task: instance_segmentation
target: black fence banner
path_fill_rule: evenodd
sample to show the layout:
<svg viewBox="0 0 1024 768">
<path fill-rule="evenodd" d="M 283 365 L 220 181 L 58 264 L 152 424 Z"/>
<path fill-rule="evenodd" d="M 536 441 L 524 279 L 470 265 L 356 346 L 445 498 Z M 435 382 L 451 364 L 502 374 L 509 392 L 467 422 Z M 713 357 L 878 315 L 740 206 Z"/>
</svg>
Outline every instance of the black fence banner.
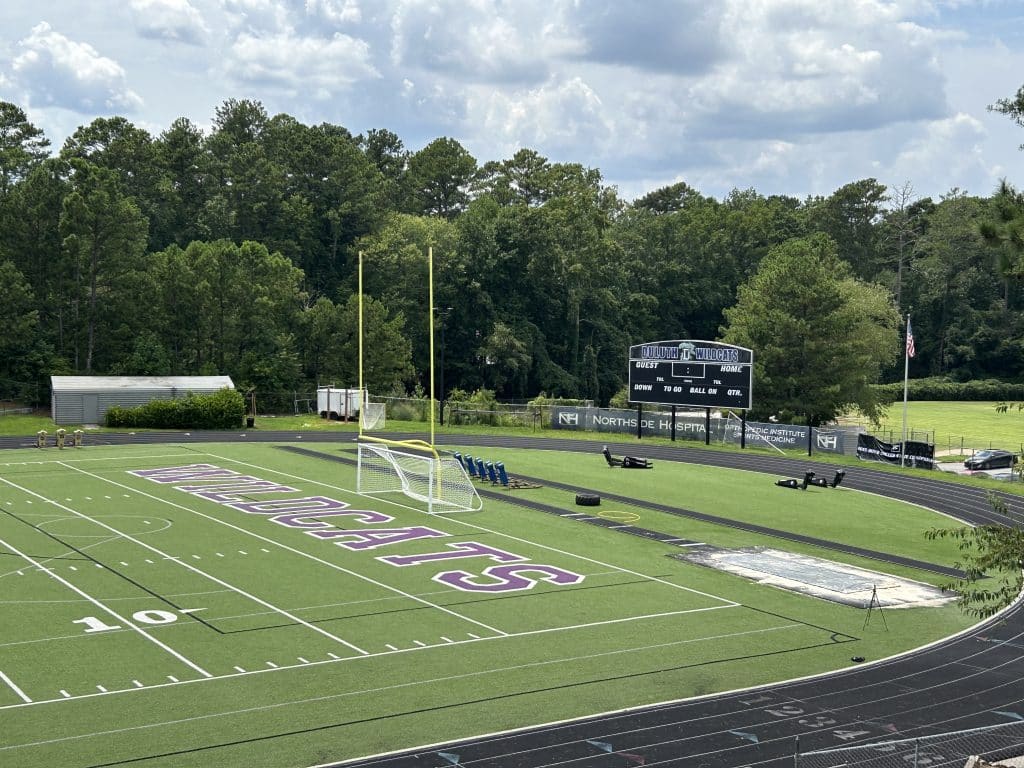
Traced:
<svg viewBox="0 0 1024 768">
<path fill-rule="evenodd" d="M 903 461 L 905 466 L 916 468 L 934 469 L 936 464 L 934 457 L 934 445 L 924 442 L 908 440 L 904 443 L 890 443 L 884 442 L 871 435 L 865 434 L 858 434 L 857 455 L 861 460 L 877 461 L 899 465 Z"/>
</svg>

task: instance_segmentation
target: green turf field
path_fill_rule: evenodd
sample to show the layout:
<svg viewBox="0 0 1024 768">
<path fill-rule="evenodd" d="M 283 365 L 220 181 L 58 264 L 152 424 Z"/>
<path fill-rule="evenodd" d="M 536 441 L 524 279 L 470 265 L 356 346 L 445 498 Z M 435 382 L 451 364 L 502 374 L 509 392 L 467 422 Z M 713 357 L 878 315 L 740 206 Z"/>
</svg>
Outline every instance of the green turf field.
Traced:
<svg viewBox="0 0 1024 768">
<path fill-rule="evenodd" d="M 803 596 L 667 557 L 679 548 L 510 504 L 517 496 L 575 510 L 573 493 L 551 487 L 504 492 L 510 501 L 485 497 L 482 511 L 428 516 L 411 498 L 371 499 L 357 495 L 351 446 L 306 445 L 339 463 L 266 445 L 208 444 L 6 452 L 0 463 L 0 766 L 94 766 L 124 763 L 152 766 L 310 765 L 593 713 L 797 677 L 848 666 L 853 655 L 876 659 L 952 634 L 968 624 L 955 607 L 889 610 L 886 624 L 865 621 L 865 610 Z M 593 454 L 492 450 L 514 472 L 744 520 L 950 565 L 956 556 L 949 541 L 925 542 L 922 531 L 949 521 L 911 506 L 843 489 L 777 490 L 765 475 L 662 462 L 650 472 L 609 472 Z M 626 504 L 605 505 L 599 512 L 684 539 L 725 547 L 767 544 L 939 584 L 937 574 L 880 564 Z"/>
</svg>

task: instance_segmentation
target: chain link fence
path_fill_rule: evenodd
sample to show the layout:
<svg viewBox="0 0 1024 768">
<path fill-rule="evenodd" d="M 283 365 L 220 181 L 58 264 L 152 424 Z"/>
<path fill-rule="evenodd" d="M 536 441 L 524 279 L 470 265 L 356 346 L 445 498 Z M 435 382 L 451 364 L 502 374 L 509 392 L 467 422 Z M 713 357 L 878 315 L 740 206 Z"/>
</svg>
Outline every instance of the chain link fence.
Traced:
<svg viewBox="0 0 1024 768">
<path fill-rule="evenodd" d="M 910 739 L 895 740 L 833 749 L 796 753 L 795 768 L 910 768 L 961 768 L 971 756 L 982 756 L 987 762 L 994 763 L 1024 755 L 1024 722 L 1017 721 L 1001 725 L 953 732 Z"/>
</svg>

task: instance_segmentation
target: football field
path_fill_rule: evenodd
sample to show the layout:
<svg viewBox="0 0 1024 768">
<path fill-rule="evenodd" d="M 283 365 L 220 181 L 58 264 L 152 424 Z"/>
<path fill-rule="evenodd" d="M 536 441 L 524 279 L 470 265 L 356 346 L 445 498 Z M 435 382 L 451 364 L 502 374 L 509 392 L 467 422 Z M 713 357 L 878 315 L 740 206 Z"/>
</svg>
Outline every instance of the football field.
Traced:
<svg viewBox="0 0 1024 768">
<path fill-rule="evenodd" d="M 480 512 L 430 515 L 403 495 L 371 499 L 357 494 L 352 447 L 319 447 L 333 462 L 262 445 L 212 444 L 205 446 L 96 447 L 61 451 L 13 451 L 0 458 L 0 766 L 67 766 L 310 765 L 836 668 L 866 644 L 880 654 L 948 633 L 964 624 L 952 610 L 908 611 L 904 627 L 882 637 L 864 637 L 862 610 L 791 594 L 667 557 L 672 547 L 530 510 L 489 496 Z M 696 542 L 708 539 L 709 527 L 645 513 L 645 522 Z M 563 492 L 544 488 L 511 492 L 570 508 L 574 500 Z M 671 468 L 659 467 L 658 482 L 671 482 Z"/>
</svg>

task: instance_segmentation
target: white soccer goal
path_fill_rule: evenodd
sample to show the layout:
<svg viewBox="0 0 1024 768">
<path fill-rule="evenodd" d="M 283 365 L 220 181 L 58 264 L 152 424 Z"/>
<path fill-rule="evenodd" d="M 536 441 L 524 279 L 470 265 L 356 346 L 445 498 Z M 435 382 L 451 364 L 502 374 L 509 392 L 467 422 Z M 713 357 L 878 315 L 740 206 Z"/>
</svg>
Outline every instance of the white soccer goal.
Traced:
<svg viewBox="0 0 1024 768">
<path fill-rule="evenodd" d="M 358 450 L 357 493 L 370 496 L 391 493 L 401 493 L 426 504 L 428 513 L 467 511 L 475 511 L 482 508 L 482 502 L 472 481 L 461 464 L 453 457 L 445 457 L 399 449 L 393 445 L 359 442 Z"/>
<path fill-rule="evenodd" d="M 360 425 L 363 430 L 380 430 L 385 428 L 386 421 L 385 416 L 385 403 L 372 403 L 365 400 L 360 410 Z"/>
</svg>

